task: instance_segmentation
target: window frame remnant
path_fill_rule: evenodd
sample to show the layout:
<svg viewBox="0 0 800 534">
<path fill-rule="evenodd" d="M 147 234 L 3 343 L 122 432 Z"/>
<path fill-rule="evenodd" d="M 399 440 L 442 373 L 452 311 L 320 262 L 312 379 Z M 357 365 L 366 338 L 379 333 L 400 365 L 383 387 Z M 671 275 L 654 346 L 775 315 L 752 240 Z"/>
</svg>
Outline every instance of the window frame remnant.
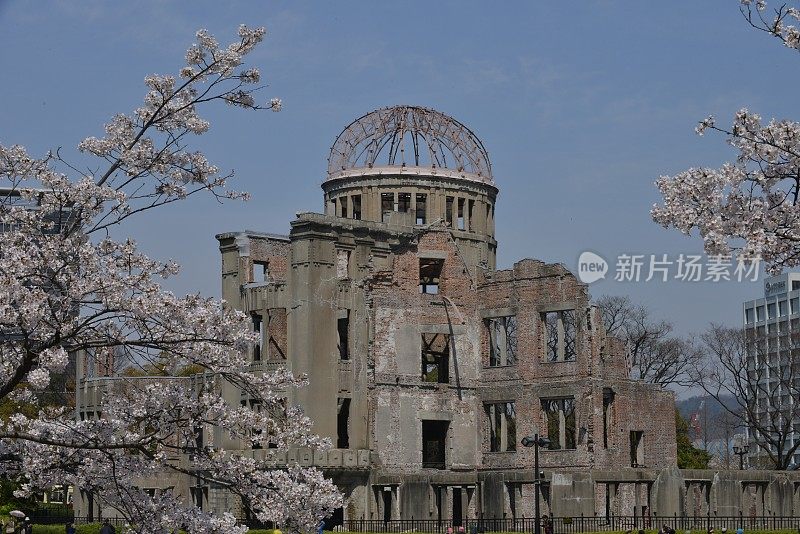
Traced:
<svg viewBox="0 0 800 534">
<path fill-rule="evenodd" d="M 349 343 L 349 310 L 346 310 L 347 314 L 343 317 L 337 318 L 337 348 L 340 360 L 350 360 Z"/>
<path fill-rule="evenodd" d="M 397 211 L 400 213 L 407 213 L 411 211 L 411 202 L 412 194 L 407 192 L 400 192 L 397 196 Z"/>
<path fill-rule="evenodd" d="M 421 333 L 421 378 L 424 383 L 436 383 L 445 384 L 449 383 L 450 338 L 450 334 L 436 333 Z"/>
<path fill-rule="evenodd" d="M 549 363 L 564 362 L 572 362 L 576 360 L 577 352 L 577 340 L 578 334 L 577 315 L 575 309 L 540 312 L 541 324 L 544 331 L 544 361 Z"/>
<path fill-rule="evenodd" d="M 453 212 L 454 196 L 446 196 L 445 207 L 445 218 L 446 226 L 453 228 L 454 227 L 453 220 Z"/>
<path fill-rule="evenodd" d="M 353 195 L 351 200 L 352 202 L 352 218 L 355 220 L 360 220 L 362 217 L 361 194 Z"/>
<path fill-rule="evenodd" d="M 435 420 L 422 420 L 421 430 L 422 438 L 422 468 L 446 469 L 447 459 L 447 446 L 449 427 L 449 421 Z"/>
<path fill-rule="evenodd" d="M 382 192 L 380 197 L 381 199 L 381 222 L 387 222 L 391 215 L 395 210 L 396 205 L 395 202 L 395 194 L 392 192 L 388 193 L 386 192 Z"/>
<path fill-rule="evenodd" d="M 502 402 L 493 402 L 484 404 L 484 408 L 487 418 L 489 430 L 489 452 L 516 452 L 516 431 L 517 427 L 515 405 L 515 401 L 506 401 Z"/>
<path fill-rule="evenodd" d="M 540 401 L 544 423 L 547 430 L 547 436 L 550 440 L 548 450 L 575 450 L 577 446 L 577 427 L 575 397 L 563 397 L 541 398 Z"/>
<path fill-rule="evenodd" d="M 494 367 L 516 365 L 517 361 L 518 329 L 518 322 L 516 314 L 515 315 L 485 318 L 485 324 L 488 332 L 489 348 L 489 366 Z"/>
<path fill-rule="evenodd" d="M 444 263 L 444 259 L 438 258 L 431 258 L 419 257 L 419 292 L 422 294 L 437 294 L 439 293 Z"/>
<path fill-rule="evenodd" d="M 427 218 L 427 194 L 423 193 L 416 193 L 415 214 L 415 225 L 422 225 L 426 224 Z"/>
<path fill-rule="evenodd" d="M 349 427 L 351 400 L 350 398 L 339 398 L 337 402 L 337 443 L 336 448 L 341 449 L 350 449 Z"/>
</svg>

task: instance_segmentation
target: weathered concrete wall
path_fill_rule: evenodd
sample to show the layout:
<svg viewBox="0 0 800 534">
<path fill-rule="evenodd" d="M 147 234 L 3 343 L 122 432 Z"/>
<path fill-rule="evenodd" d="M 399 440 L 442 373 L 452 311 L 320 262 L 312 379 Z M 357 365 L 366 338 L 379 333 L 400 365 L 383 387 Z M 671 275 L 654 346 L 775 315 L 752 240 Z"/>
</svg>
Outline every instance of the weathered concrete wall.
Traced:
<svg viewBox="0 0 800 534">
<path fill-rule="evenodd" d="M 419 481 L 409 480 L 400 485 L 399 489 L 400 493 L 400 508 L 401 518 L 408 519 L 430 519 L 430 510 L 429 493 L 430 487 L 428 483 L 424 481 Z"/>
<path fill-rule="evenodd" d="M 651 500 L 652 507 L 658 514 L 663 516 L 676 515 L 683 515 L 686 511 L 685 505 L 686 491 L 686 484 L 678 467 L 671 467 L 661 471 L 653 482 Z"/>
</svg>

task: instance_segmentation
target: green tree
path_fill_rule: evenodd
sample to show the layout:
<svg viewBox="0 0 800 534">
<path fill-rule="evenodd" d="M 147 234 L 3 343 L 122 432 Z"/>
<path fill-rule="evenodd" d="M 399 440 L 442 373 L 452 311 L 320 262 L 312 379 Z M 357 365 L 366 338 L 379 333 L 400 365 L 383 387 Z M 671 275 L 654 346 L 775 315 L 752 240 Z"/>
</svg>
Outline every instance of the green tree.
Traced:
<svg viewBox="0 0 800 534">
<path fill-rule="evenodd" d="M 677 459 L 678 467 L 684 469 L 707 469 L 711 458 L 711 454 L 704 450 L 700 449 L 694 447 L 689 436 L 689 424 L 680 414 L 677 407 L 675 411 L 676 429 Z"/>
</svg>

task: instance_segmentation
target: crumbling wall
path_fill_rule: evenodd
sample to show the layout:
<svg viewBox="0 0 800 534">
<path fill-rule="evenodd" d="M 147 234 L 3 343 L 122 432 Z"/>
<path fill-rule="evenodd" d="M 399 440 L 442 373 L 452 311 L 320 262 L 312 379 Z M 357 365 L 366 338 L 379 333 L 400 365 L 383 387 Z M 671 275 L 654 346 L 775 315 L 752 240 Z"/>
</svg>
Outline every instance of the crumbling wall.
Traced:
<svg viewBox="0 0 800 534">
<path fill-rule="evenodd" d="M 374 371 L 375 423 L 374 442 L 382 467 L 416 471 L 422 464 L 422 420 L 447 422 L 447 467 L 459 469 L 474 468 L 477 464 L 475 428 L 479 427 L 477 398 L 475 393 L 480 367 L 479 336 L 480 322 L 475 313 L 477 296 L 473 288 L 473 282 L 447 230 L 428 232 L 420 236 L 417 242 L 395 250 L 391 260 L 391 272 L 382 277 L 379 272 L 369 280 L 368 290 L 373 328 L 370 358 Z M 448 383 L 426 383 L 422 377 L 422 339 L 424 334 L 449 337 Z M 438 294 L 424 294 L 420 292 L 420 257 L 443 260 Z"/>
<path fill-rule="evenodd" d="M 247 274 L 247 283 L 257 283 L 265 280 L 259 280 L 253 279 L 254 270 L 253 263 L 256 262 L 267 264 L 268 272 L 268 280 L 273 281 L 286 281 L 288 273 L 290 258 L 290 244 L 289 240 L 257 236 L 250 236 L 250 254 L 241 258 L 242 266 L 242 271 Z"/>
</svg>

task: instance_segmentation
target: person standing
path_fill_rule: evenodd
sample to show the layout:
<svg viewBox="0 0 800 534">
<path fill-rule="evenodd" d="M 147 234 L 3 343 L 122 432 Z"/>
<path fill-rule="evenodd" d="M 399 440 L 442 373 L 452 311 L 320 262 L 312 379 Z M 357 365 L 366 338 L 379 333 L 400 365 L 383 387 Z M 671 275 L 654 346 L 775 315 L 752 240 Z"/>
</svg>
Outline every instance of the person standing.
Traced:
<svg viewBox="0 0 800 534">
<path fill-rule="evenodd" d="M 104 519 L 102 525 L 100 529 L 99 534 L 115 534 L 115 529 L 110 523 L 108 519 Z"/>
<path fill-rule="evenodd" d="M 544 534 L 553 534 L 553 525 L 552 521 L 549 516 L 546 513 L 542 518 L 542 524 L 544 532 Z"/>
</svg>

